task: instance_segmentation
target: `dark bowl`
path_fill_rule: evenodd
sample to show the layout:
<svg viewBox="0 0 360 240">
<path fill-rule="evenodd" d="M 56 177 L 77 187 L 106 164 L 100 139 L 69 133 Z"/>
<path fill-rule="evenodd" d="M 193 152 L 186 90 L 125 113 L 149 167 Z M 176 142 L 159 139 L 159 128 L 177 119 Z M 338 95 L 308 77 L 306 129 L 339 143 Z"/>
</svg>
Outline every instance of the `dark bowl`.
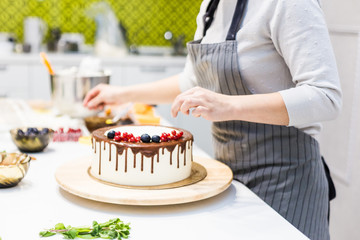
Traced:
<svg viewBox="0 0 360 240">
<path fill-rule="evenodd" d="M 40 133 L 38 134 L 31 134 L 29 135 L 19 134 L 19 130 L 21 130 L 25 133 L 28 128 L 17 128 L 10 130 L 10 132 L 11 136 L 14 143 L 18 148 L 21 152 L 40 152 L 44 150 L 48 145 L 51 140 L 52 140 L 54 131 L 52 129 L 48 129 L 48 132 L 42 132 L 43 128 L 37 128 Z"/>
<path fill-rule="evenodd" d="M 84 118 L 84 120 L 85 124 L 90 133 L 97 129 L 105 127 L 114 126 L 118 123 L 114 123 L 108 124 L 106 122 L 106 120 L 111 119 L 112 119 L 112 116 L 107 117 L 91 116 Z"/>
<path fill-rule="evenodd" d="M 11 153 L 1 152 L 0 155 L 0 188 L 3 188 L 12 187 L 16 185 L 23 179 L 26 174 L 28 170 L 30 165 L 31 157 L 26 154 L 22 153 Z"/>
</svg>

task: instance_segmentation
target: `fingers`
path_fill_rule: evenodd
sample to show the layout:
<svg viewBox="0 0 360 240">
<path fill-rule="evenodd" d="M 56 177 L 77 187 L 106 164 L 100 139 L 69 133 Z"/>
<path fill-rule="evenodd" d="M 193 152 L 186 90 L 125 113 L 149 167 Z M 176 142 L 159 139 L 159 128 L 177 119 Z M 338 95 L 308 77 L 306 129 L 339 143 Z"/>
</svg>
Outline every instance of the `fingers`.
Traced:
<svg viewBox="0 0 360 240">
<path fill-rule="evenodd" d="M 101 94 L 97 94 L 99 95 L 95 95 L 97 96 L 93 98 L 87 103 L 87 107 L 92 110 L 98 109 L 102 110 L 105 104 L 103 98 L 102 99 Z"/>
<path fill-rule="evenodd" d="M 178 112 L 182 112 L 184 114 L 189 115 L 190 111 L 190 109 L 195 108 L 199 107 L 198 106 L 206 104 L 206 98 L 205 94 L 204 89 L 197 87 L 189 90 L 177 96 L 172 106 L 171 111 L 172 116 L 175 117 L 177 116 Z"/>
<path fill-rule="evenodd" d="M 208 108 L 201 106 L 197 106 L 199 107 L 194 108 L 192 112 L 192 116 L 197 117 L 203 117 L 205 119 L 209 120 L 208 118 L 208 114 L 206 113 L 210 110 Z"/>
<path fill-rule="evenodd" d="M 97 85 L 96 87 L 90 90 L 85 97 L 83 101 L 83 106 L 87 107 L 89 102 L 94 98 L 100 93 L 100 89 Z"/>
</svg>

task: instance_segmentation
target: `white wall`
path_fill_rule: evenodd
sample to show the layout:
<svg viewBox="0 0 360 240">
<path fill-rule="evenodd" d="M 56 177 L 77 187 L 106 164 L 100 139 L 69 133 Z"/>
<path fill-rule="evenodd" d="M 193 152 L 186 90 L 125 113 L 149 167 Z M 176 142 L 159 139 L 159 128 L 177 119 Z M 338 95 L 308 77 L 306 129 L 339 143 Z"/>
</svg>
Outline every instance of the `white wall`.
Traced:
<svg viewBox="0 0 360 240">
<path fill-rule="evenodd" d="M 320 140 L 322 153 L 323 153 L 331 169 L 337 190 L 337 198 L 331 202 L 331 208 L 330 231 L 332 240 L 355 240 L 360 239 L 360 129 L 360 0 L 322 0 L 323 8 L 329 28 L 331 38 L 336 56 L 343 93 L 343 109 L 339 118 L 334 121 L 328 122 L 324 124 L 324 129 Z"/>
</svg>

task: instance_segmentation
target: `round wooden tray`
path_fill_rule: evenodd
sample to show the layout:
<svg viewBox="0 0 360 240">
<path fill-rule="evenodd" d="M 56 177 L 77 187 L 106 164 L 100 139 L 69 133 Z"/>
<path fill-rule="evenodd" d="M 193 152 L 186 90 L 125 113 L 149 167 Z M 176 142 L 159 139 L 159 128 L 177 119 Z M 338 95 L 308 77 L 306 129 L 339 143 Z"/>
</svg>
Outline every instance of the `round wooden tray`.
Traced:
<svg viewBox="0 0 360 240">
<path fill-rule="evenodd" d="M 96 180 L 88 174 L 88 170 L 90 163 L 89 157 L 80 158 L 66 163 L 60 166 L 56 171 L 55 176 L 58 183 L 62 189 L 73 194 L 84 198 L 107 203 L 130 205 L 167 205 L 184 203 L 196 201 L 212 197 L 224 191 L 230 186 L 233 176 L 231 169 L 224 164 L 216 160 L 212 159 L 194 156 L 194 161 L 204 167 L 207 173 L 206 177 L 202 180 L 189 185 L 179 187 L 163 189 L 147 189 L 125 188 L 109 185 Z"/>
</svg>

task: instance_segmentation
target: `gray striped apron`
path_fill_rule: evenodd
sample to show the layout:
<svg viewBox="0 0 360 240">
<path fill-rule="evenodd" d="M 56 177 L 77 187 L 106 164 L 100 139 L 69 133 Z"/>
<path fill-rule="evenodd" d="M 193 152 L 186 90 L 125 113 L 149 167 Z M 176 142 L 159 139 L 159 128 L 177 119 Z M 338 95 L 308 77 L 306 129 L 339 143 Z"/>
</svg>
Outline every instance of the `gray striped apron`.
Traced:
<svg viewBox="0 0 360 240">
<path fill-rule="evenodd" d="M 241 121 L 225 121 L 223 122 L 213 122 L 212 127 L 213 139 L 214 143 L 215 157 L 229 166 L 233 171 L 235 179 L 243 183 L 298 229 L 311 239 L 318 240 L 324 240 L 329 239 L 329 233 L 327 216 L 328 212 L 328 185 L 321 159 L 318 142 L 309 135 L 293 127 L 263 124 Z M 251 94 L 241 79 L 240 70 L 238 64 L 237 43 L 235 39 L 236 33 L 239 29 L 245 5 L 242 0 L 238 0 L 231 26 L 225 42 L 210 44 L 201 44 L 201 40 L 189 42 L 187 46 L 189 55 L 191 59 L 198 85 L 218 93 L 229 95 L 242 95 Z M 218 0 L 211 2 L 204 17 L 205 25 L 204 36 L 210 25 Z"/>
</svg>

